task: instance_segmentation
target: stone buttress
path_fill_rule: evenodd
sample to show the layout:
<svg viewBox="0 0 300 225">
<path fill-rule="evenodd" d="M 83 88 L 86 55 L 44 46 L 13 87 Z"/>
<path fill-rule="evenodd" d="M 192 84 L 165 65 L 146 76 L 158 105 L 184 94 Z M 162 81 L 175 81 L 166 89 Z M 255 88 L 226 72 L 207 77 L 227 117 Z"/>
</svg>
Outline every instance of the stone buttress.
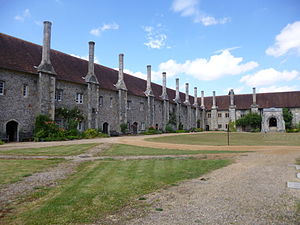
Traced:
<svg viewBox="0 0 300 225">
<path fill-rule="evenodd" d="M 163 101 L 162 116 L 162 128 L 164 132 L 167 124 L 168 124 L 169 118 L 169 101 L 167 93 L 166 84 L 166 72 L 163 72 L 162 75 L 163 84 L 162 87 L 162 95 L 160 96 Z"/>
<path fill-rule="evenodd" d="M 147 108 L 146 123 L 148 128 L 151 127 L 155 127 L 154 122 L 154 96 L 151 85 L 151 65 L 147 65 L 147 84 L 146 91 L 144 92 L 147 98 Z"/>
<path fill-rule="evenodd" d="M 218 117 L 216 102 L 215 91 L 213 91 L 213 102 L 211 110 L 211 130 L 217 130 L 218 128 Z"/>
<path fill-rule="evenodd" d="M 187 108 L 187 118 L 186 122 L 187 120 L 186 127 L 184 127 L 188 130 L 191 129 L 191 113 L 192 115 L 191 109 L 191 105 L 189 99 L 189 83 L 186 83 L 185 86 L 185 101 L 184 103 Z"/>
</svg>

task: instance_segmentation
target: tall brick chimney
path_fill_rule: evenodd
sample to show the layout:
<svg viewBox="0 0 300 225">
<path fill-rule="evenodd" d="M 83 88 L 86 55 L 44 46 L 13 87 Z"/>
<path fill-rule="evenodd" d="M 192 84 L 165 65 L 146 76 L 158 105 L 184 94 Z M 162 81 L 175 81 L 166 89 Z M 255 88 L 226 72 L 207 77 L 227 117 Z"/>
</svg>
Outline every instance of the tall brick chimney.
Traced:
<svg viewBox="0 0 300 225">
<path fill-rule="evenodd" d="M 126 90 L 127 92 L 127 88 L 125 84 L 123 71 L 124 69 L 124 54 L 119 54 L 119 66 L 118 81 L 116 85 L 115 83 L 116 88 L 119 89 Z"/>
<path fill-rule="evenodd" d="M 147 85 L 145 93 L 146 96 L 153 96 L 153 93 L 151 85 L 151 65 L 147 65 Z"/>
<path fill-rule="evenodd" d="M 39 71 L 37 72 L 42 72 L 51 74 L 56 75 L 56 73 L 51 63 L 50 58 L 50 50 L 51 32 L 51 22 L 47 21 L 44 21 L 44 27 L 43 40 L 42 55 L 42 59 L 40 64 L 37 69 Z"/>
<path fill-rule="evenodd" d="M 201 91 L 201 108 L 204 108 L 204 91 Z"/>
<path fill-rule="evenodd" d="M 194 104 L 193 104 L 196 108 L 198 106 L 198 102 L 197 91 L 197 87 L 194 87 Z"/>
<path fill-rule="evenodd" d="M 183 102 L 187 105 L 190 105 L 189 98 L 189 83 L 186 83 L 185 86 L 185 102 Z"/>
<path fill-rule="evenodd" d="M 174 100 L 176 103 L 180 103 L 180 99 L 179 86 L 179 78 L 176 78 L 176 95 Z"/>
<path fill-rule="evenodd" d="M 162 80 L 163 84 L 162 89 L 162 95 L 160 97 L 164 100 L 168 100 L 168 97 L 166 89 L 166 72 L 163 72 L 162 75 Z"/>
</svg>

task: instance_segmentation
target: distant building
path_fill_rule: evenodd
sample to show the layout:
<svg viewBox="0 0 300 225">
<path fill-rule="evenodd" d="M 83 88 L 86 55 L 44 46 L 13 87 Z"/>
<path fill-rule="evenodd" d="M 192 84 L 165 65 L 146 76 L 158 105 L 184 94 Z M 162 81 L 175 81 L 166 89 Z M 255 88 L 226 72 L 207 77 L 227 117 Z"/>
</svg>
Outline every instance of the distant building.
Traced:
<svg viewBox="0 0 300 225">
<path fill-rule="evenodd" d="M 166 87 L 166 74 L 162 73 L 163 86 L 151 82 L 151 66 L 147 66 L 147 81 L 130 75 L 123 72 L 124 62 L 124 54 L 119 54 L 119 71 L 94 63 L 94 42 L 89 42 L 89 61 L 84 60 L 50 49 L 51 22 L 44 22 L 44 39 L 43 46 L 38 45 L 10 36 L 0 33 L 0 139 L 7 139 L 11 141 L 21 141 L 32 137 L 35 117 L 40 114 L 47 114 L 54 120 L 55 109 L 63 107 L 68 108 L 76 107 L 84 113 L 85 119 L 79 124 L 78 129 L 83 130 L 89 128 L 101 129 L 108 134 L 112 131 L 120 132 L 120 125 L 126 122 L 132 133 L 138 133 L 150 127 L 164 130 L 171 116 L 176 118 L 176 126 L 182 125 L 184 129 L 190 129 L 196 127 L 208 130 L 226 130 L 229 122 L 238 119 L 250 111 L 257 112 L 263 116 L 262 128 L 263 132 L 274 131 L 284 131 L 284 122 L 282 116 L 282 108 L 286 107 L 290 109 L 293 114 L 293 125 L 300 122 L 300 92 L 288 92 L 256 94 L 253 88 L 253 94 L 241 95 L 235 95 L 232 89 L 227 96 L 216 96 L 214 91 L 212 97 L 204 97 L 203 91 L 200 98 L 197 97 L 197 87 L 194 88 L 194 96 L 189 96 L 189 83 L 186 84 L 186 93 L 179 92 L 179 80 L 176 78 L 176 91 Z"/>
</svg>

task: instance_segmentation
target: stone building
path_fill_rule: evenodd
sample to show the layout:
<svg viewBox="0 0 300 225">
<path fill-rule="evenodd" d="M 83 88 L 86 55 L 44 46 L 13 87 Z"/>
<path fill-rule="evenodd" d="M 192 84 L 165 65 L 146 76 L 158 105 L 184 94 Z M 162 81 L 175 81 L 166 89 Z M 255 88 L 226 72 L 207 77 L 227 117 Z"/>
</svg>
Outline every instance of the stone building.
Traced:
<svg viewBox="0 0 300 225">
<path fill-rule="evenodd" d="M 47 114 L 54 120 L 55 109 L 63 107 L 68 108 L 76 107 L 83 113 L 85 118 L 78 126 L 79 131 L 89 128 L 101 129 L 109 134 L 113 131 L 120 132 L 120 125 L 126 123 L 132 133 L 138 133 L 152 127 L 164 130 L 169 121 L 171 116 L 176 118 L 176 127 L 183 126 L 184 130 L 196 127 L 208 130 L 226 130 L 229 122 L 234 121 L 251 111 L 260 113 L 263 117 L 263 131 L 283 131 L 284 127 L 282 116 L 282 108 L 286 107 L 290 108 L 294 116 L 293 124 L 297 124 L 300 120 L 300 92 L 288 92 L 256 94 L 254 89 L 253 94 L 245 95 L 235 95 L 232 89 L 227 96 L 216 96 L 214 91 L 212 97 L 204 97 L 203 90 L 199 99 L 197 95 L 197 87 L 194 88 L 194 96 L 189 96 L 189 86 L 187 82 L 185 93 L 179 92 L 179 79 L 176 79 L 176 90 L 167 88 L 166 79 L 166 73 L 162 73 L 162 86 L 151 82 L 151 66 L 147 65 L 147 81 L 130 75 L 123 72 L 124 66 L 124 54 L 119 54 L 119 71 L 94 63 L 94 42 L 89 42 L 89 61 L 83 60 L 55 50 L 50 50 L 51 30 L 51 22 L 44 22 L 44 38 L 42 46 L 0 33 L 0 139 L 6 139 L 10 141 L 19 141 L 31 138 L 33 133 L 35 117 L 40 114 Z"/>
</svg>

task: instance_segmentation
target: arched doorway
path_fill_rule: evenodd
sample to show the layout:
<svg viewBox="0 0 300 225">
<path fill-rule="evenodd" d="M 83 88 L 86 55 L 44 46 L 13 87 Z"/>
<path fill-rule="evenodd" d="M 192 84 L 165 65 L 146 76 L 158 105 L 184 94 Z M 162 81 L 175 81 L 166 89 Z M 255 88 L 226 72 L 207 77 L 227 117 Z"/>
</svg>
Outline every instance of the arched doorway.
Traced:
<svg viewBox="0 0 300 225">
<path fill-rule="evenodd" d="M 200 125 L 200 120 L 197 120 L 197 128 L 201 128 L 200 127 L 201 123 Z"/>
<path fill-rule="evenodd" d="M 269 123 L 269 127 L 277 127 L 277 119 L 273 117 L 271 119 L 270 117 Z"/>
<path fill-rule="evenodd" d="M 206 131 L 209 131 L 209 125 L 206 125 Z"/>
<path fill-rule="evenodd" d="M 18 141 L 18 123 L 15 121 L 11 121 L 6 124 L 6 135 L 8 139 L 9 142 L 13 142 Z"/>
<path fill-rule="evenodd" d="M 109 132 L 109 125 L 106 121 L 104 124 L 103 122 L 103 127 L 102 132 L 106 134 L 110 133 Z"/>
<path fill-rule="evenodd" d="M 132 128 L 133 134 L 137 134 L 138 123 L 136 122 L 135 121 L 132 125 Z"/>
</svg>

